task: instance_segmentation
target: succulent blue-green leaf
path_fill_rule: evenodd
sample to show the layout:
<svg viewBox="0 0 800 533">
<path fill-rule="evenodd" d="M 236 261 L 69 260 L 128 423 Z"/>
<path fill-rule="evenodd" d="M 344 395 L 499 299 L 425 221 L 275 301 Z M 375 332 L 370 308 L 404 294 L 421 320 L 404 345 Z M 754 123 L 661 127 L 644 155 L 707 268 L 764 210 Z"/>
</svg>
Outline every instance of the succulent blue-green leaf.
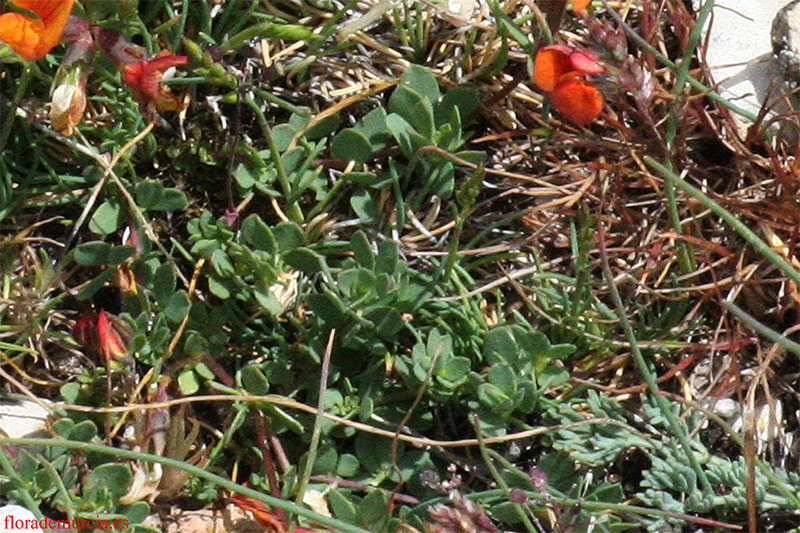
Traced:
<svg viewBox="0 0 800 533">
<path fill-rule="evenodd" d="M 150 512 L 150 507 L 148 503 L 144 501 L 138 501 L 128 506 L 123 512 L 128 519 L 130 524 L 138 524 L 146 519 Z"/>
<path fill-rule="evenodd" d="M 287 265 L 310 275 L 322 272 L 327 270 L 325 258 L 316 252 L 306 247 L 300 247 L 289 250 L 283 254 L 283 258 Z"/>
<path fill-rule="evenodd" d="M 350 205 L 358 217 L 364 219 L 378 219 L 379 215 L 377 204 L 368 190 L 362 190 L 354 193 L 350 198 Z"/>
<path fill-rule="evenodd" d="M 235 268 L 230 258 L 226 252 L 219 247 L 212 252 L 210 260 L 212 265 L 219 276 L 223 278 L 228 278 L 233 276 L 235 272 Z"/>
<path fill-rule="evenodd" d="M 132 477 L 131 470 L 127 465 L 119 463 L 108 463 L 95 467 L 87 476 L 83 488 L 84 497 L 88 498 L 95 492 L 104 490 L 112 497 L 118 498 L 127 493 Z"/>
<path fill-rule="evenodd" d="M 386 117 L 386 124 L 392 135 L 398 143 L 403 153 L 407 158 L 411 158 L 414 154 L 415 150 L 411 140 L 411 133 L 413 132 L 413 128 L 403 117 L 396 113 L 392 113 Z"/>
<path fill-rule="evenodd" d="M 351 501 L 351 499 L 345 496 L 340 489 L 335 488 L 327 492 L 327 500 L 335 517 L 348 523 L 356 523 L 358 519 L 358 512 L 355 506 Z"/>
<path fill-rule="evenodd" d="M 90 266 L 98 266 L 107 264 L 109 254 L 112 247 L 109 243 L 102 241 L 91 241 L 82 244 L 77 247 L 74 253 L 74 259 L 79 265 Z"/>
<path fill-rule="evenodd" d="M 375 266 L 375 256 L 366 234 L 361 230 L 357 230 L 351 238 L 350 243 L 356 262 L 361 266 L 369 270 L 373 270 Z"/>
<path fill-rule="evenodd" d="M 164 263 L 159 266 L 156 271 L 153 280 L 153 293 L 156 299 L 156 301 L 162 304 L 167 301 L 170 296 L 175 292 L 176 286 L 176 277 L 172 265 L 168 263 Z"/>
<path fill-rule="evenodd" d="M 346 314 L 346 308 L 339 298 L 331 293 L 323 294 L 311 294 L 307 297 L 307 301 L 313 312 L 330 327 L 340 327 L 344 325 Z"/>
<path fill-rule="evenodd" d="M 378 246 L 378 252 L 375 267 L 376 272 L 392 275 L 396 272 L 399 258 L 399 248 L 397 243 L 392 240 L 383 240 Z"/>
<path fill-rule="evenodd" d="M 355 161 L 358 163 L 363 163 L 367 161 L 372 157 L 373 151 L 368 138 L 361 132 L 353 128 L 348 128 L 338 133 L 334 138 L 331 147 L 331 153 L 335 158 L 346 161 Z"/>
<path fill-rule="evenodd" d="M 480 165 L 485 163 L 487 159 L 487 155 L 485 151 L 467 150 L 456 152 L 455 156 L 465 160 L 471 163 L 476 165 Z"/>
<path fill-rule="evenodd" d="M 439 370 L 437 365 L 437 376 L 458 385 L 464 380 L 471 367 L 471 362 L 469 358 L 460 356 L 456 356 L 452 357 L 449 357 Z"/>
<path fill-rule="evenodd" d="M 304 137 L 308 140 L 315 140 L 323 138 L 337 130 L 342 122 L 336 112 L 335 114 L 329 115 L 323 118 L 304 132 Z"/>
<path fill-rule="evenodd" d="M 250 394 L 261 396 L 268 394 L 269 390 L 269 382 L 261 369 L 254 365 L 247 365 L 241 369 L 241 380 L 243 388 Z"/>
<path fill-rule="evenodd" d="M 435 120 L 437 128 L 447 122 L 451 122 L 453 109 L 457 108 L 460 119 L 459 124 L 474 115 L 480 105 L 480 95 L 475 87 L 454 87 L 446 93 L 439 102 L 434 105 Z"/>
<path fill-rule="evenodd" d="M 341 175 L 341 179 L 343 179 L 357 184 L 363 186 L 368 186 L 374 184 L 377 179 L 377 175 L 373 172 L 362 172 L 346 172 Z"/>
<path fill-rule="evenodd" d="M 220 278 L 214 274 L 208 275 L 208 283 L 209 291 L 215 296 L 221 299 L 226 299 L 230 297 L 230 292 L 227 281 Z"/>
<path fill-rule="evenodd" d="M 156 211 L 173 212 L 184 208 L 189 204 L 185 193 L 175 188 L 165 188 L 161 198 L 149 208 Z"/>
<path fill-rule="evenodd" d="M 83 442 L 88 442 L 94 438 L 97 434 L 97 428 L 93 422 L 89 420 L 84 420 L 71 428 L 65 437 L 69 440 L 73 440 Z"/>
<path fill-rule="evenodd" d="M 342 477 L 347 478 L 354 476 L 357 473 L 360 466 L 360 462 L 356 456 L 351 454 L 342 454 L 339 458 L 336 468 L 336 474 Z"/>
<path fill-rule="evenodd" d="M 303 245 L 305 238 L 302 229 L 296 224 L 292 222 L 282 222 L 272 228 L 272 232 L 278 245 L 278 249 L 281 253 Z"/>
<path fill-rule="evenodd" d="M 83 287 L 76 297 L 77 300 L 84 301 L 92 297 L 112 278 L 116 271 L 114 268 L 109 268 L 104 271 L 93 279 Z"/>
<path fill-rule="evenodd" d="M 114 246 L 109 251 L 106 259 L 108 265 L 117 265 L 125 261 L 135 253 L 135 247 L 131 245 L 124 245 L 120 246 Z"/>
<path fill-rule="evenodd" d="M 187 369 L 178 374 L 177 383 L 183 396 L 190 396 L 196 394 L 200 387 L 197 375 L 193 370 Z"/>
<path fill-rule="evenodd" d="M 254 296 L 257 302 L 266 310 L 273 315 L 279 315 L 283 310 L 280 302 L 274 294 L 269 290 L 264 292 L 257 290 L 254 291 Z"/>
<path fill-rule="evenodd" d="M 143 209 L 150 209 L 157 205 L 164 197 L 164 187 L 161 182 L 154 180 L 144 180 L 144 181 L 137 183 L 135 187 L 135 194 L 136 204 Z"/>
<path fill-rule="evenodd" d="M 189 311 L 190 305 L 187 294 L 185 290 L 179 290 L 170 296 L 163 312 L 168 320 L 173 323 L 179 323 Z"/>
<path fill-rule="evenodd" d="M 277 248 L 277 244 L 272 231 L 257 214 L 253 213 L 244 220 L 241 227 L 241 234 L 245 241 L 259 250 L 264 251 L 270 254 L 274 254 Z"/>
<path fill-rule="evenodd" d="M 390 112 L 395 113 L 401 116 L 420 134 L 424 137 L 429 140 L 433 138 L 434 126 L 434 119 L 432 103 L 418 92 L 410 87 L 405 87 L 401 86 L 396 89 L 390 98 L 388 106 Z"/>
<path fill-rule="evenodd" d="M 277 125 L 272 128 L 272 134 L 278 151 L 281 152 L 285 151 L 289 146 L 297 130 L 294 126 L 288 123 L 286 123 Z"/>
<path fill-rule="evenodd" d="M 396 310 L 390 307 L 379 307 L 369 312 L 365 316 L 368 320 L 372 321 L 375 326 L 377 335 L 382 339 L 388 341 L 395 341 L 397 332 L 402 328 L 404 323 L 401 314 Z"/>
<path fill-rule="evenodd" d="M 381 524 L 388 518 L 388 498 L 385 492 L 378 489 L 374 489 L 361 501 L 358 507 L 359 523 L 373 531 L 382 530 Z"/>
<path fill-rule="evenodd" d="M 411 88 L 427 99 L 430 105 L 436 104 L 440 98 L 440 93 L 438 83 L 435 77 L 430 70 L 419 65 L 411 64 L 403 73 L 398 83 L 398 89 L 403 88 Z"/>
<path fill-rule="evenodd" d="M 89 223 L 89 228 L 92 232 L 103 235 L 110 234 L 118 230 L 121 221 L 121 215 L 122 211 L 118 203 L 111 200 L 107 200 L 100 205 L 95 211 Z"/>
<path fill-rule="evenodd" d="M 512 366 L 506 362 L 502 361 L 492 365 L 487 372 L 487 378 L 490 383 L 500 388 L 509 396 L 513 396 L 517 390 L 517 386 L 516 382 L 517 378 Z"/>
</svg>

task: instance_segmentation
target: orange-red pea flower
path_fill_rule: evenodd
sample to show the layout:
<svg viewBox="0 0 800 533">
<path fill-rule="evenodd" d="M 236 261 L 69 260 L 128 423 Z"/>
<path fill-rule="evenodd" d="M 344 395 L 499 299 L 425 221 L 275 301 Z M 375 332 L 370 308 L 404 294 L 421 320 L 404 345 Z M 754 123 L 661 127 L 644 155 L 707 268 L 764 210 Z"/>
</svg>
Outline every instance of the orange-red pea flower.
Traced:
<svg viewBox="0 0 800 533">
<path fill-rule="evenodd" d="M 582 126 L 590 123 L 598 116 L 602 109 L 603 103 L 602 97 L 594 85 L 585 79 L 586 75 L 603 73 L 604 69 L 598 64 L 596 56 L 588 52 L 576 51 L 564 45 L 550 45 L 539 49 L 535 58 L 533 78 L 537 86 L 546 93 L 554 108 L 573 122 Z"/>
<path fill-rule="evenodd" d="M 573 3 L 573 12 L 578 12 L 582 11 L 588 7 L 588 6 L 591 2 L 591 0 L 573 0 L 572 5 Z"/>
<path fill-rule="evenodd" d="M 26 14 L 15 12 L 7 12 L 0 16 L 0 39 L 8 44 L 23 58 L 29 60 L 35 60 L 43 58 L 59 42 L 73 6 L 74 0 L 15 0 L 16 7 L 31 11 L 36 14 L 38 18 L 34 18 Z"/>
<path fill-rule="evenodd" d="M 130 330 L 129 325 L 117 317 L 110 316 L 101 309 L 97 315 L 85 316 L 77 320 L 73 330 L 73 338 L 92 351 L 100 354 L 105 362 L 121 361 L 127 358 L 127 349 L 124 337 L 129 336 Z"/>
<path fill-rule="evenodd" d="M 263 502 L 233 492 L 229 501 L 243 510 L 252 512 L 257 522 L 265 528 L 265 531 L 280 533 L 287 532 L 282 520 L 276 514 L 269 510 Z M 295 527 L 292 533 L 311 533 L 311 530 L 300 527 Z"/>
<path fill-rule="evenodd" d="M 188 60 L 186 56 L 171 55 L 168 51 L 164 50 L 158 54 L 152 59 L 126 64 L 122 68 L 122 78 L 132 89 L 135 98 L 145 110 L 154 105 L 156 111 L 179 111 L 182 106 L 181 102 L 162 82 L 163 75 L 169 68 L 186 64 Z"/>
</svg>

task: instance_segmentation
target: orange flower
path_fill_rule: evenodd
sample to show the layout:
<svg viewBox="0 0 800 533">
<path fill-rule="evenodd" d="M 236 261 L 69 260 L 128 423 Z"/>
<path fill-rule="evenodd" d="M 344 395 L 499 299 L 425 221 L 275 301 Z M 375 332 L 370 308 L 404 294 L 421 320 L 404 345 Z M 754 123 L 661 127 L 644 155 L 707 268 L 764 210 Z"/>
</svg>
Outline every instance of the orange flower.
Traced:
<svg viewBox="0 0 800 533">
<path fill-rule="evenodd" d="M 573 3 L 573 12 L 578 12 L 582 11 L 588 7 L 588 6 L 591 2 L 591 0 L 573 0 L 572 5 Z"/>
<path fill-rule="evenodd" d="M 181 102 L 166 86 L 161 83 L 165 71 L 174 66 L 185 65 L 188 60 L 186 56 L 171 55 L 165 49 L 152 59 L 126 64 L 122 68 L 122 78 L 131 87 L 135 98 L 145 110 L 151 104 L 159 111 L 177 111 L 181 109 Z"/>
<path fill-rule="evenodd" d="M 15 4 L 20 8 L 34 12 L 39 18 L 33 18 L 25 14 L 16 12 L 8 12 L 0 16 L 0 39 L 6 42 L 23 58 L 29 60 L 41 59 L 59 42 L 73 6 L 74 0 L 15 0 Z"/>
<path fill-rule="evenodd" d="M 581 52 L 562 45 L 551 45 L 538 49 L 534 65 L 533 80 L 540 89 L 546 93 L 553 106 L 571 121 L 581 126 L 591 123 L 602 111 L 603 101 L 599 92 L 590 82 L 585 79 L 585 75 L 602 73 L 604 69 L 598 64 L 596 56 L 588 52 Z"/>
</svg>

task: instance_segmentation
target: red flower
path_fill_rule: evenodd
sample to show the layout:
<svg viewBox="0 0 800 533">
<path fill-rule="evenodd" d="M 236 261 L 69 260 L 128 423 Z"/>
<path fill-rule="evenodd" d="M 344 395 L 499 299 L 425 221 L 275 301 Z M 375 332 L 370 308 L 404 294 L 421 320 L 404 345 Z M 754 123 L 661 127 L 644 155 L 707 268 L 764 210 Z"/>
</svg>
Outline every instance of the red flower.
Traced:
<svg viewBox="0 0 800 533">
<path fill-rule="evenodd" d="M 17 7 L 34 12 L 38 18 L 34 18 L 20 12 L 8 12 L 0 16 L 0 39 L 6 42 L 23 58 L 29 60 L 41 59 L 59 42 L 73 6 L 74 0 L 14 0 Z"/>
<path fill-rule="evenodd" d="M 130 326 L 116 316 L 106 314 L 102 308 L 97 315 L 85 316 L 77 320 L 73 330 L 73 338 L 93 352 L 100 354 L 105 362 L 122 361 L 128 357 L 125 338 L 130 336 Z"/>
<path fill-rule="evenodd" d="M 171 55 L 168 51 L 162 51 L 152 59 L 126 64 L 122 68 L 122 78 L 131 88 L 135 98 L 143 108 L 148 109 L 152 105 L 159 111 L 179 111 L 182 106 L 181 101 L 165 86 L 161 82 L 166 70 L 174 66 L 185 65 L 188 60 L 186 56 Z"/>
<path fill-rule="evenodd" d="M 551 45 L 539 49 L 535 58 L 533 78 L 537 86 L 546 93 L 550 101 L 555 108 L 573 122 L 581 126 L 592 122 L 602 110 L 603 100 L 595 86 L 585 79 L 586 75 L 603 73 L 604 69 L 598 64 L 596 56 L 588 52 L 581 52 L 562 45 Z"/>
</svg>

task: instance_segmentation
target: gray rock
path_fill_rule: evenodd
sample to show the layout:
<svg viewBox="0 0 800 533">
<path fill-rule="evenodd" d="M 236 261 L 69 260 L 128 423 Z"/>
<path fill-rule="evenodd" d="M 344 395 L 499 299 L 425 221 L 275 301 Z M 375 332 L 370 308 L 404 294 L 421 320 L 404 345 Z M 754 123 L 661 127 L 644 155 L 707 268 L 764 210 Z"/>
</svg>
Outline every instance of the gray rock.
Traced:
<svg viewBox="0 0 800 533">
<path fill-rule="evenodd" d="M 771 35 L 773 51 L 781 70 L 786 84 L 792 88 L 796 88 L 800 83 L 800 0 L 794 0 L 779 10 L 772 23 Z"/>
</svg>

